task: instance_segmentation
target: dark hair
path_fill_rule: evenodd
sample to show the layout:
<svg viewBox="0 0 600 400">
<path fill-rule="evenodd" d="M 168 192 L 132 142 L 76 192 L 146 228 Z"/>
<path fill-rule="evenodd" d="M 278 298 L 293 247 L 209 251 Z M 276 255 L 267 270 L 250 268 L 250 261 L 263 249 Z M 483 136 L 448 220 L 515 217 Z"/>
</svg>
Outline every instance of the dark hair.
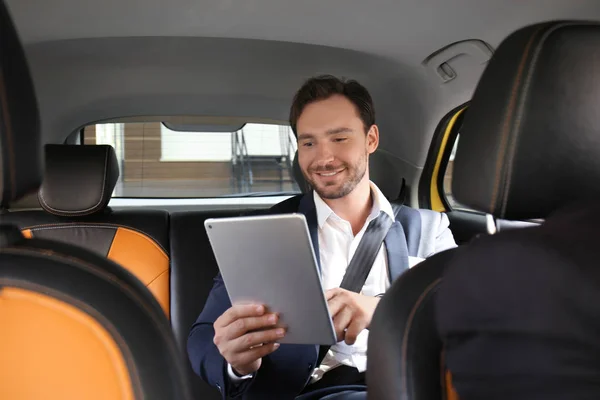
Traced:
<svg viewBox="0 0 600 400">
<path fill-rule="evenodd" d="M 375 110 L 371 96 L 365 87 L 354 80 L 345 80 L 329 75 L 322 75 L 308 79 L 296 94 L 292 103 L 289 120 L 292 129 L 295 135 L 297 135 L 296 126 L 299 118 L 306 106 L 316 101 L 325 100 L 334 95 L 341 95 L 345 97 L 354 104 L 365 127 L 365 133 L 375 122 Z"/>
</svg>

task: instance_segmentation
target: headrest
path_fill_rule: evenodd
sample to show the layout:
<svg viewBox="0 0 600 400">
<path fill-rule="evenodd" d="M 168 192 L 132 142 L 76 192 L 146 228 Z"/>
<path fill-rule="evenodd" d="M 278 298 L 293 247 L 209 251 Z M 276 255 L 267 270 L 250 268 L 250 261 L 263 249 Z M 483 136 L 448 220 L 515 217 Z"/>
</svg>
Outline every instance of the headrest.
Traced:
<svg viewBox="0 0 600 400">
<path fill-rule="evenodd" d="M 38 195 L 40 203 L 45 210 L 52 214 L 62 216 L 82 216 L 89 215 L 103 211 L 109 202 L 119 176 L 119 168 L 117 158 L 113 147 L 108 145 L 45 145 L 46 162 L 44 180 Z"/>
<path fill-rule="evenodd" d="M 376 150 L 369 158 L 369 167 L 370 179 L 377 185 L 380 190 L 389 201 L 397 201 L 404 190 L 405 181 L 393 162 L 392 161 L 392 157 L 381 150 Z"/>
<path fill-rule="evenodd" d="M 4 2 L 0 0 L 0 208 L 8 207 L 9 203 L 20 198 L 29 193 L 38 189 L 42 178 L 42 161 L 39 116 L 36 97 L 25 54 L 10 16 Z"/>
<path fill-rule="evenodd" d="M 553 211 L 569 203 L 581 200 L 600 199 L 600 115 L 598 111 L 600 96 L 600 25 L 594 23 L 554 22 L 526 27 L 512 34 L 500 45 L 483 74 L 477 87 L 460 133 L 460 140 L 454 164 L 453 193 L 458 202 L 506 220 L 545 218 Z"/>
<path fill-rule="evenodd" d="M 294 179 L 298 185 L 302 193 L 307 193 L 311 191 L 312 189 L 311 187 L 305 179 L 303 174 L 300 168 L 298 160 L 298 153 L 297 150 L 293 161 L 293 174 Z"/>
</svg>

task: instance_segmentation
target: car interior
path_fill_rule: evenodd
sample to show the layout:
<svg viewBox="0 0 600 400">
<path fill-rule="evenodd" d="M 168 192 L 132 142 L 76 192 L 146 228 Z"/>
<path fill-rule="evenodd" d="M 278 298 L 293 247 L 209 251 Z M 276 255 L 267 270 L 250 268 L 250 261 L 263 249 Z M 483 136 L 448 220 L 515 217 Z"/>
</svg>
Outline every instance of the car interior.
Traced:
<svg viewBox="0 0 600 400">
<path fill-rule="evenodd" d="M 9 327 L 0 337 L 0 398 L 219 399 L 221 394 L 194 374 L 187 359 L 186 341 L 192 325 L 202 309 L 219 269 L 203 226 L 206 219 L 258 213 L 289 197 L 310 190 L 297 166 L 297 145 L 287 119 L 294 93 L 308 77 L 327 74 L 359 80 L 373 95 L 380 134 L 380 147 L 370 160 L 370 176 L 390 202 L 447 213 L 459 250 L 480 236 L 541 225 L 550 211 L 539 197 L 501 200 L 490 208 L 493 167 L 509 161 L 491 156 L 507 145 L 502 138 L 504 112 L 514 101 L 509 90 L 516 76 L 523 73 L 519 57 L 546 42 L 522 43 L 533 27 L 552 27 L 600 20 L 600 3 L 594 0 L 473 1 L 469 0 L 287 2 L 264 0 L 241 2 L 204 0 L 142 1 L 5 0 L 0 8 L 0 122 L 0 325 Z M 443 347 L 436 333 L 432 300 L 450 257 L 446 254 L 408 270 L 383 298 L 373 323 L 367 380 L 370 399 L 458 399 L 443 361 Z M 529 179 L 543 180 L 556 171 L 540 169 L 517 182 L 521 191 Z M 584 49 L 569 55 L 577 65 L 593 65 L 593 58 L 584 58 Z M 527 212 L 517 212 L 505 204 L 528 204 Z M 576 193 L 581 186 L 564 182 L 567 193 Z M 517 174 L 528 166 L 525 159 L 515 170 Z M 577 46 L 577 38 L 567 36 L 568 43 Z M 533 115 L 539 111 L 533 106 L 524 110 Z M 543 58 L 539 62 L 557 63 L 557 59 Z M 510 178 L 500 184 L 511 189 Z M 393 351 L 381 351 L 385 342 Z M 555 186 L 544 193 L 555 195 Z"/>
</svg>

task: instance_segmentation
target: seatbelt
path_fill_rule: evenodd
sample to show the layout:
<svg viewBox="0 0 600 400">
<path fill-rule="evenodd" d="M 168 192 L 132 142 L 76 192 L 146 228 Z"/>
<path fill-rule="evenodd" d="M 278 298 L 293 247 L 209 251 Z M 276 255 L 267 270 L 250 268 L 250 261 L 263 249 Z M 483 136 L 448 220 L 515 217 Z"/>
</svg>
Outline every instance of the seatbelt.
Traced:
<svg viewBox="0 0 600 400">
<path fill-rule="evenodd" d="M 342 281 L 339 287 L 359 294 L 369 274 L 383 242 L 394 221 L 390 217 L 390 216 L 382 211 L 375 219 L 370 222 L 349 264 Z M 320 346 L 317 364 L 319 366 L 331 346 Z"/>
<path fill-rule="evenodd" d="M 389 215 L 382 211 L 375 219 L 370 222 L 348 266 L 339 288 L 358 293 L 359 293 L 364 285 L 383 242 L 393 222 Z"/>
</svg>

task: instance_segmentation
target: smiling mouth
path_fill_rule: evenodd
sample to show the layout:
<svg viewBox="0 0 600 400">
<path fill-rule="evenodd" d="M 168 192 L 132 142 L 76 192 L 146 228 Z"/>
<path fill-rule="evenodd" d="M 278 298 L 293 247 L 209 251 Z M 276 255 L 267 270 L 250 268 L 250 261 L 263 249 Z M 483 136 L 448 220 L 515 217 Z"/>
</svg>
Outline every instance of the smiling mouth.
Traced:
<svg viewBox="0 0 600 400">
<path fill-rule="evenodd" d="M 336 175 L 344 171 L 344 169 L 342 169 L 337 171 L 327 172 L 317 173 L 317 175 L 324 177 L 331 177 Z"/>
</svg>

